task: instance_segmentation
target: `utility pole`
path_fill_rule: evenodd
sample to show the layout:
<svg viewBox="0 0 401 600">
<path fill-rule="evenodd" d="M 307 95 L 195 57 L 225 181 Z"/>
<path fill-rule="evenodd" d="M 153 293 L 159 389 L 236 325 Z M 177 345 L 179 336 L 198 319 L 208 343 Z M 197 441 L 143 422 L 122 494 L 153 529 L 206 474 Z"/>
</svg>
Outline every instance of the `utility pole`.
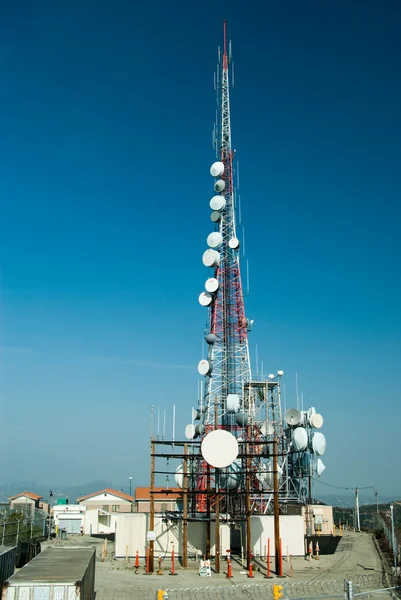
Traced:
<svg viewBox="0 0 401 600">
<path fill-rule="evenodd" d="M 245 507 L 246 517 L 246 556 L 247 566 L 248 572 L 252 561 L 251 556 L 252 547 L 251 549 L 251 501 L 250 494 L 251 488 L 250 475 L 250 469 L 249 446 L 250 445 L 246 444 L 246 475 L 245 473 L 246 481 Z"/>
<path fill-rule="evenodd" d="M 187 569 L 188 565 L 188 500 L 188 461 L 187 457 L 188 453 L 188 446 L 186 443 L 184 446 L 183 475 L 183 548 L 182 552 L 183 568 Z"/>
<path fill-rule="evenodd" d="M 155 472 L 155 446 L 154 441 L 152 436 L 151 441 L 151 459 L 150 494 L 150 504 L 149 527 L 150 531 L 154 533 L 155 519 L 154 494 Z M 154 542 L 151 538 L 149 541 L 149 572 L 152 573 L 154 572 Z"/>
<path fill-rule="evenodd" d="M 359 489 L 355 487 L 355 529 L 360 532 L 360 522 L 359 503 Z"/>
<path fill-rule="evenodd" d="M 51 491 L 49 491 L 49 512 L 48 531 L 48 539 L 50 542 L 51 536 L 51 521 L 52 517 L 51 514 L 52 508 L 52 504 L 53 492 Z"/>
<path fill-rule="evenodd" d="M 275 568 L 276 576 L 278 576 L 280 572 L 280 554 L 281 550 L 280 541 L 280 534 L 279 511 L 279 490 L 278 467 L 278 445 L 276 437 L 273 442 L 273 467 L 274 489 L 274 529 L 275 551 Z"/>
</svg>

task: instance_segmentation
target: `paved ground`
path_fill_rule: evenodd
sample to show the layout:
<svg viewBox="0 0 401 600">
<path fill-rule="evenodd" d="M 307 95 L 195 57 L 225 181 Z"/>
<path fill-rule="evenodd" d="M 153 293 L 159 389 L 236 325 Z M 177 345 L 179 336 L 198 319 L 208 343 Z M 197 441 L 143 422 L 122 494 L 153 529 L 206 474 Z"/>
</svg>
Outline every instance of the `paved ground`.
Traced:
<svg viewBox="0 0 401 600">
<path fill-rule="evenodd" d="M 194 561 L 189 561 L 189 568 L 185 570 L 178 565 L 176 576 L 169 576 L 171 565 L 170 559 L 162 562 L 163 575 L 159 576 L 155 574 L 149 575 L 144 574 L 144 560 L 141 560 L 141 568 L 136 575 L 133 561 L 116 560 L 112 558 L 113 544 L 108 544 L 109 555 L 104 562 L 100 561 L 101 550 L 103 541 L 85 536 L 70 536 L 68 541 L 54 540 L 51 544 L 64 545 L 93 545 L 97 546 L 96 585 L 100 597 L 129 597 L 129 592 L 134 588 L 138 591 L 155 590 L 159 588 L 169 588 L 196 587 L 258 583 L 267 583 L 266 575 L 266 563 L 260 560 L 255 561 L 254 578 L 249 580 L 238 559 L 233 559 L 233 578 L 231 582 L 226 578 L 227 562 L 223 560 L 221 566 L 221 573 L 217 575 L 213 573 L 211 578 L 198 577 L 198 564 Z M 284 560 L 283 570 L 286 582 L 328 580 L 336 579 L 343 580 L 346 575 L 366 575 L 377 574 L 378 581 L 382 570 L 380 559 L 371 535 L 346 530 L 334 555 L 321 556 L 318 560 L 314 559 L 310 562 L 302 557 L 292 559 L 292 577 L 290 563 Z M 157 560 L 154 565 L 157 569 Z"/>
</svg>

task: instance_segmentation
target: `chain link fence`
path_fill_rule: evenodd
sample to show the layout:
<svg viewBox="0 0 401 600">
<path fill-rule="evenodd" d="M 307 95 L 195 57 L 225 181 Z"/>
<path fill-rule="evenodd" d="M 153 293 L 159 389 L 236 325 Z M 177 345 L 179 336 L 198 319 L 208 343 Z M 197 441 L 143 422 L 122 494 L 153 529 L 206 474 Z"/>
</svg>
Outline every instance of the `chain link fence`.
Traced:
<svg viewBox="0 0 401 600">
<path fill-rule="evenodd" d="M 9 511 L 2 511 L 0 514 L 0 545 L 5 546 L 15 545 L 20 541 L 37 541 L 42 540 L 48 536 L 48 517 L 47 513 L 39 509 L 20 513 Z"/>
</svg>

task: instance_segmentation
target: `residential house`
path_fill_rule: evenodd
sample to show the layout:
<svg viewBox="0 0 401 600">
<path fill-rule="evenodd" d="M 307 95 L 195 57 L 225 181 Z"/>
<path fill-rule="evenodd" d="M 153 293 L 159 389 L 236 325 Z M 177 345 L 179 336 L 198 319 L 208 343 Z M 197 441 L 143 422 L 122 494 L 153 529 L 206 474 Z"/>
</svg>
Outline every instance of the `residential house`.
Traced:
<svg viewBox="0 0 401 600">
<path fill-rule="evenodd" d="M 108 513 L 134 512 L 135 499 L 134 497 L 124 493 L 107 487 L 106 489 L 92 493 L 77 499 L 76 502 L 80 505 L 86 507 L 86 510 L 96 509 L 100 509 Z"/>
<path fill-rule="evenodd" d="M 24 492 L 14 495 L 8 498 L 10 502 L 11 510 L 21 513 L 26 514 L 33 514 L 35 510 L 41 508 L 40 501 L 43 497 L 28 491 L 24 491 Z"/>
<path fill-rule="evenodd" d="M 176 511 L 182 510 L 182 491 L 179 487 L 168 489 L 160 487 L 154 487 L 154 508 L 155 512 Z M 147 513 L 150 512 L 150 487 L 137 487 L 135 491 L 135 498 L 137 505 L 137 512 Z"/>
</svg>

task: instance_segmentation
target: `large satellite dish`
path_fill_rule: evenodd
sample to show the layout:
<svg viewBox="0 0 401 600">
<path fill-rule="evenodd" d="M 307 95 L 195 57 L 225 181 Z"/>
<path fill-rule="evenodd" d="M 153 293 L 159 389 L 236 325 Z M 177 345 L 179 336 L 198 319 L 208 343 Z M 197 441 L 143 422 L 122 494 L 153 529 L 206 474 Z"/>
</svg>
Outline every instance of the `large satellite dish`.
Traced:
<svg viewBox="0 0 401 600">
<path fill-rule="evenodd" d="M 229 240 L 229 244 L 228 244 L 231 249 L 238 249 L 240 244 L 239 240 L 235 237 Z"/>
<path fill-rule="evenodd" d="M 227 490 L 234 490 L 238 488 L 240 479 L 240 476 L 242 468 L 241 461 L 236 460 L 220 475 L 219 480 L 220 487 Z"/>
<path fill-rule="evenodd" d="M 214 248 L 214 249 L 219 247 L 222 243 L 223 239 L 221 234 L 219 233 L 221 232 L 213 232 L 208 235 L 207 239 L 207 243 L 209 247 Z"/>
<path fill-rule="evenodd" d="M 212 366 L 208 361 L 204 359 L 205 360 L 201 360 L 198 365 L 198 370 L 199 374 L 204 376 L 209 375 L 212 371 Z"/>
<path fill-rule="evenodd" d="M 324 464 L 320 458 L 316 460 L 315 470 L 318 476 L 320 477 L 326 468 Z"/>
<path fill-rule="evenodd" d="M 205 341 L 206 339 L 207 344 L 212 345 L 217 341 L 217 337 L 215 334 L 211 333 L 210 333 L 205 336 Z"/>
<path fill-rule="evenodd" d="M 284 418 L 287 424 L 291 426 L 295 426 L 299 424 L 301 420 L 301 412 L 294 408 L 289 408 L 291 409 L 287 409 L 284 415 Z"/>
<path fill-rule="evenodd" d="M 313 436 L 312 441 L 312 447 L 315 454 L 319 456 L 323 456 L 326 450 L 326 440 L 325 436 L 321 433 L 320 432 L 316 432 Z"/>
<path fill-rule="evenodd" d="M 194 438 L 196 434 L 195 427 L 193 424 L 188 424 L 185 429 L 185 437 L 190 440 L 191 440 Z"/>
<path fill-rule="evenodd" d="M 219 281 L 215 278 L 210 278 L 206 281 L 205 286 L 205 288 L 208 293 L 216 293 L 219 287 Z"/>
<path fill-rule="evenodd" d="M 201 452 L 204 459 L 210 466 L 217 468 L 225 468 L 232 464 L 238 455 L 238 443 L 234 435 L 227 431 L 223 430 L 214 430 L 207 434 L 203 440 L 201 446 Z"/>
<path fill-rule="evenodd" d="M 209 249 L 204 252 L 202 259 L 204 266 L 211 267 L 215 267 L 219 264 L 220 258 L 220 253 L 213 249 Z"/>
<path fill-rule="evenodd" d="M 210 208 L 214 211 L 219 211 L 223 210 L 226 204 L 226 201 L 224 197 L 225 196 L 217 195 L 210 200 Z"/>
<path fill-rule="evenodd" d="M 195 408 L 193 408 L 192 411 L 192 421 L 200 419 L 201 414 L 199 410 Z"/>
<path fill-rule="evenodd" d="M 318 413 L 313 413 L 315 414 L 310 415 L 309 419 L 310 425 L 314 428 L 319 429 L 322 427 L 323 423 L 323 419 L 322 415 Z"/>
<path fill-rule="evenodd" d="M 220 177 L 223 175 L 224 171 L 224 164 L 221 162 L 216 162 L 214 163 L 213 163 L 210 169 L 210 173 L 212 176 L 213 177 Z"/>
<path fill-rule="evenodd" d="M 199 296 L 198 300 L 199 300 L 200 305 L 206 307 L 210 305 L 212 301 L 212 297 L 210 293 L 207 290 L 206 292 L 202 292 Z"/>
<path fill-rule="evenodd" d="M 238 413 L 238 412 L 240 408 L 240 398 L 238 394 L 228 394 L 227 397 L 226 404 L 227 412 L 230 413 Z"/>
<path fill-rule="evenodd" d="M 307 433 L 305 429 L 301 427 L 298 427 L 293 430 L 292 440 L 293 442 L 293 446 L 296 451 L 302 451 L 306 449 L 307 447 L 308 441 L 308 437 Z"/>
<path fill-rule="evenodd" d="M 202 436 L 205 432 L 205 427 L 203 423 L 196 423 L 195 428 L 195 430 L 196 434 Z"/>
</svg>

